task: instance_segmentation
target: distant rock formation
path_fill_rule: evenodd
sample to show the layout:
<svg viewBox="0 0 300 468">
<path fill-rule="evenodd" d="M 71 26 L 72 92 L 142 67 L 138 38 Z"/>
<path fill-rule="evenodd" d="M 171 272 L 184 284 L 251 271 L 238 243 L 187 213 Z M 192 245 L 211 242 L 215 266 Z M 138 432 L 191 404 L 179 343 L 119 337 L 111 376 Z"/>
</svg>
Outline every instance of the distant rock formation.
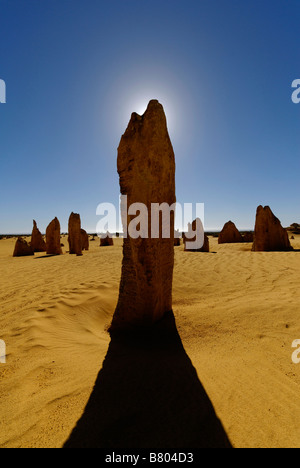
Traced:
<svg viewBox="0 0 300 468">
<path fill-rule="evenodd" d="M 273 214 L 269 206 L 264 207 L 260 206 L 257 208 L 255 229 L 254 236 L 254 241 L 252 251 L 288 251 L 293 250 L 290 243 L 287 230 L 282 227 L 281 223 L 277 217 Z"/>
<path fill-rule="evenodd" d="M 61 245 L 60 228 L 60 224 L 57 218 L 54 218 L 48 226 L 46 232 L 46 248 L 47 254 L 52 255 L 61 255 L 62 253 Z"/>
<path fill-rule="evenodd" d="M 83 229 L 81 229 L 81 241 L 82 251 L 88 251 L 89 249 L 89 236 L 85 230 Z"/>
<path fill-rule="evenodd" d="M 208 236 L 204 233 L 202 221 L 198 218 L 191 223 L 188 223 L 188 232 L 184 237 L 184 251 L 199 252 L 209 252 L 209 240 Z M 187 245 L 192 242 L 195 243 L 197 239 L 202 241 L 203 243 L 202 247 L 198 248 L 191 248 Z M 194 235 L 193 237 L 193 233 L 197 233 Z M 204 240 L 203 238 L 204 235 Z"/>
<path fill-rule="evenodd" d="M 140 327 L 149 327 L 164 316 L 172 307 L 172 284 L 174 261 L 174 211 L 170 210 L 168 217 L 170 230 L 168 239 L 162 236 L 162 230 L 166 228 L 165 223 L 154 222 L 151 218 L 152 203 L 160 204 L 165 203 L 171 206 L 176 202 L 175 191 L 175 159 L 172 145 L 169 137 L 164 109 L 158 101 L 152 100 L 143 116 L 133 113 L 125 134 L 122 136 L 118 150 L 118 171 L 120 179 L 121 195 L 127 195 L 129 208 L 134 203 L 141 203 L 147 207 L 148 213 L 140 213 L 141 225 L 148 226 L 148 230 L 144 226 L 143 237 L 135 238 L 129 235 L 124 238 L 122 271 L 118 304 L 116 308 L 111 327 L 111 332 L 117 329 L 136 329 Z M 135 217 L 121 210 L 124 231 L 127 232 L 130 224 Z M 157 228 L 158 238 L 150 238 L 151 228 Z"/>
<path fill-rule="evenodd" d="M 69 253 L 74 255 L 81 256 L 82 254 L 82 247 L 81 226 L 81 222 L 80 215 L 72 212 L 69 218 L 68 229 L 68 237 L 69 249 Z"/>
<path fill-rule="evenodd" d="M 31 239 L 31 246 L 34 252 L 46 252 L 46 244 L 44 240 L 44 238 L 41 233 L 37 227 L 37 224 L 35 220 L 33 220 L 33 227 Z"/>
<path fill-rule="evenodd" d="M 34 251 L 30 244 L 28 244 L 26 240 L 20 237 L 18 237 L 15 246 L 13 256 L 14 257 L 32 256 L 34 255 Z"/>
<path fill-rule="evenodd" d="M 254 233 L 249 231 L 249 232 L 244 233 L 243 236 L 243 241 L 247 243 L 252 243 L 254 240 Z"/>
<path fill-rule="evenodd" d="M 219 236 L 218 240 L 218 244 L 231 243 L 240 243 L 244 241 L 242 236 L 240 232 L 238 230 L 235 225 L 232 221 L 228 221 L 224 226 Z"/>
<path fill-rule="evenodd" d="M 114 246 L 113 239 L 110 235 L 111 234 L 107 232 L 107 233 L 101 236 L 100 239 L 100 247 L 109 246 Z"/>
</svg>

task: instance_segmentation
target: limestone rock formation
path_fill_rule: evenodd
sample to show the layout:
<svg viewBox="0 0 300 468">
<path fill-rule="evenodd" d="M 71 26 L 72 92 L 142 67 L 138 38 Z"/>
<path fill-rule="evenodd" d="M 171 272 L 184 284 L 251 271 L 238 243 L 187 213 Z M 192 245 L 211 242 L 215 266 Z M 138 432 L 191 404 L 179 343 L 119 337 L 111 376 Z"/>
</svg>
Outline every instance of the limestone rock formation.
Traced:
<svg viewBox="0 0 300 468">
<path fill-rule="evenodd" d="M 86 231 L 82 229 L 81 230 L 81 242 L 82 250 L 84 250 L 88 251 L 89 249 L 89 237 Z"/>
<path fill-rule="evenodd" d="M 13 256 L 14 257 L 30 256 L 34 255 L 34 251 L 30 244 L 28 244 L 26 240 L 20 237 L 19 236 L 16 242 L 14 251 Z"/>
<path fill-rule="evenodd" d="M 249 231 L 250 232 L 245 232 L 243 236 L 243 241 L 247 243 L 252 243 L 254 240 L 254 233 Z"/>
<path fill-rule="evenodd" d="M 46 248 L 47 254 L 52 255 L 61 255 L 62 253 L 61 245 L 60 228 L 60 224 L 57 218 L 54 218 L 48 226 L 46 232 Z"/>
<path fill-rule="evenodd" d="M 121 212 L 124 232 L 129 234 L 124 238 L 122 271 L 118 304 L 116 308 L 111 327 L 111 332 L 117 329 L 136 329 L 140 327 L 149 327 L 164 316 L 172 307 L 172 284 L 174 261 L 174 211 L 170 209 L 167 217 L 169 224 L 169 238 L 163 237 L 162 232 L 166 237 L 166 228 L 167 222 L 160 223 L 159 218 L 153 221 L 151 215 L 152 204 L 166 204 L 170 207 L 176 202 L 175 191 L 175 160 L 173 148 L 169 137 L 164 109 L 158 101 L 154 100 L 149 102 L 146 112 L 141 116 L 133 112 L 126 131 L 121 139 L 118 151 L 118 171 L 120 179 L 121 194 L 127 196 L 127 206 L 131 208 L 134 203 L 140 203 L 147 208 L 146 213 L 143 209 L 139 215 L 139 221 L 141 235 L 136 238 L 131 234 L 130 226 L 136 215 L 130 215 L 121 203 Z M 152 227 L 157 233 L 157 237 L 151 236 Z"/>
<path fill-rule="evenodd" d="M 224 226 L 219 236 L 218 240 L 218 244 L 229 243 L 239 243 L 243 242 L 243 238 L 241 234 L 238 230 L 235 225 L 232 221 L 228 221 Z"/>
<path fill-rule="evenodd" d="M 34 252 L 46 252 L 46 244 L 43 237 L 41 233 L 37 227 L 37 224 L 35 220 L 33 220 L 33 227 L 31 239 L 31 246 Z"/>
<path fill-rule="evenodd" d="M 73 254 L 81 257 L 82 253 L 82 247 L 81 226 L 81 222 L 80 215 L 72 212 L 69 218 L 68 229 L 69 254 Z"/>
<path fill-rule="evenodd" d="M 198 218 L 193 221 L 193 222 L 188 224 L 188 233 L 184 237 L 184 251 L 205 252 L 209 252 L 209 240 L 208 236 L 204 232 L 203 225 L 200 219 Z M 202 245 L 199 249 L 197 246 L 192 246 L 188 245 L 192 242 L 195 243 L 201 241 Z"/>
<path fill-rule="evenodd" d="M 107 246 L 114 246 L 113 239 L 108 232 L 106 234 L 101 236 L 100 239 L 100 247 Z"/>
<path fill-rule="evenodd" d="M 279 220 L 272 212 L 269 206 L 264 207 L 260 206 L 257 208 L 255 229 L 254 236 L 254 241 L 252 251 L 288 251 L 293 250 L 290 243 L 287 230 L 283 228 Z"/>
</svg>

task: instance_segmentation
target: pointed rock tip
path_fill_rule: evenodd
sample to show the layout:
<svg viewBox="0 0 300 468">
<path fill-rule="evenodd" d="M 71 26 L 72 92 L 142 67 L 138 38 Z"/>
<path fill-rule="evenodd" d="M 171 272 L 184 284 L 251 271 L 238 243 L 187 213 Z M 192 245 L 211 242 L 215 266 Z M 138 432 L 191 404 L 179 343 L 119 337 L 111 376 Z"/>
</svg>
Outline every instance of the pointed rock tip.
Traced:
<svg viewBox="0 0 300 468">
<path fill-rule="evenodd" d="M 257 213 L 262 211 L 266 213 L 268 212 L 271 213 L 269 212 L 273 213 L 270 207 L 271 206 L 265 205 L 267 206 L 259 205 L 257 209 Z"/>
<path fill-rule="evenodd" d="M 138 114 L 137 112 L 133 112 L 131 115 L 131 120 L 134 121 L 141 121 L 144 117 L 145 115 L 151 111 L 159 110 L 163 110 L 163 106 L 160 104 L 158 100 L 154 99 L 153 99 L 149 101 L 147 108 L 143 115 Z"/>
<path fill-rule="evenodd" d="M 157 99 L 154 99 L 150 100 L 148 104 L 147 109 L 152 108 L 159 106 L 162 106 Z"/>
<path fill-rule="evenodd" d="M 149 101 L 147 108 L 144 115 L 151 112 L 161 112 L 164 114 L 165 114 L 164 109 L 161 103 L 157 100 L 154 99 Z"/>
</svg>

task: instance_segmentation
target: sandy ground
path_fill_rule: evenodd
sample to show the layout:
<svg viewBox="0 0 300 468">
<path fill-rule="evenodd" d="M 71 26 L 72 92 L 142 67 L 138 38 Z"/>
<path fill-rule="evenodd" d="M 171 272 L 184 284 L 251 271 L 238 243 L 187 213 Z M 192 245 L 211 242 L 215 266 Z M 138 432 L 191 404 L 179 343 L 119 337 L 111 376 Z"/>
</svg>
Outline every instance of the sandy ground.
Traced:
<svg viewBox="0 0 300 468">
<path fill-rule="evenodd" d="M 292 342 L 300 337 L 299 307 L 300 301 L 300 252 L 274 253 L 251 253 L 251 244 L 218 245 L 216 239 L 210 238 L 211 254 L 184 252 L 183 246 L 175 248 L 175 265 L 173 291 L 173 307 L 178 330 L 184 347 L 196 370 L 234 447 L 300 447 L 300 366 L 292 363 Z M 0 296 L 1 306 L 0 339 L 5 340 L 7 348 L 7 363 L 0 365 L 0 447 L 62 447 L 83 412 L 106 354 L 110 341 L 107 330 L 117 301 L 122 259 L 122 241 L 118 239 L 113 247 L 99 247 L 99 241 L 91 242 L 91 249 L 81 257 L 66 255 L 46 259 L 42 253 L 33 257 L 11 258 L 15 240 L 0 240 Z M 300 250 L 300 235 L 291 244 Z M 61 240 L 67 246 L 67 238 Z"/>
</svg>

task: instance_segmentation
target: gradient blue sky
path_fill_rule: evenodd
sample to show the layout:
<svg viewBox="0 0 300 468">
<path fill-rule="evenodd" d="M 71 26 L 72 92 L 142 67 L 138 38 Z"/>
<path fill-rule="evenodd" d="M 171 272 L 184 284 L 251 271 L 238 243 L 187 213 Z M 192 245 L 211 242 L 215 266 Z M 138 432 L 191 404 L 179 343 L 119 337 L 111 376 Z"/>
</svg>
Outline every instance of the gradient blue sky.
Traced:
<svg viewBox="0 0 300 468">
<path fill-rule="evenodd" d="M 100 202 L 119 203 L 119 183 L 116 169 L 117 147 L 133 110 L 142 113 L 150 99 L 159 99 L 166 111 L 171 139 L 175 150 L 177 168 L 176 181 L 178 203 L 205 203 L 205 229 L 219 229 L 230 219 L 241 229 L 253 228 L 257 205 L 268 204 L 285 225 L 300 221 L 299 186 L 300 164 L 300 105 L 291 103 L 292 81 L 300 77 L 300 51 L 299 44 L 300 0 L 66 0 L 0 0 L 0 78 L 6 81 L 8 102 L 0 106 L 0 233 L 23 233 L 31 231 L 33 217 L 42 231 L 56 215 L 65 232 L 70 211 L 80 212 L 83 228 L 95 232 L 97 222 L 96 209 Z"/>
</svg>

